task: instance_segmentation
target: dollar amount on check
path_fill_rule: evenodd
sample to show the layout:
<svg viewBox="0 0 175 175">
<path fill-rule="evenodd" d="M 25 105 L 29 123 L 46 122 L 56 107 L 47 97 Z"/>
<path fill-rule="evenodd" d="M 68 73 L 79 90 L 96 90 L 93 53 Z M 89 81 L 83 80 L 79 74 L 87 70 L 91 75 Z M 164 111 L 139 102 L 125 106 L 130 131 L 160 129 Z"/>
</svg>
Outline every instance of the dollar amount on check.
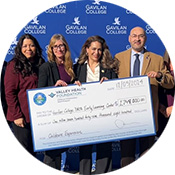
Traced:
<svg viewBox="0 0 175 175">
<path fill-rule="evenodd" d="M 104 81 L 101 85 L 99 82 L 87 83 L 81 85 L 83 86 L 71 85 L 64 87 L 52 87 L 36 89 L 27 91 L 31 123 L 32 133 L 35 151 L 51 150 L 53 149 L 70 147 L 84 145 L 106 142 L 147 136 L 155 134 L 155 127 L 150 90 L 149 78 L 146 76 L 140 76 L 142 77 L 119 79 Z"/>
</svg>

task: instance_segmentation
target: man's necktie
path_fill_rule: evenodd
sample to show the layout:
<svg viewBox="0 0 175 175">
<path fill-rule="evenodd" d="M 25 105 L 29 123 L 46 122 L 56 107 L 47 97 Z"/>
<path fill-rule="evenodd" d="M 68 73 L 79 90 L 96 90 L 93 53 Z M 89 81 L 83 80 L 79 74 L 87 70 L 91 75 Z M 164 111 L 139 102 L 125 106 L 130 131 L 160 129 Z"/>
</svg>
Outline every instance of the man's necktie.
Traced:
<svg viewBox="0 0 175 175">
<path fill-rule="evenodd" d="M 139 54 L 135 54 L 136 58 L 135 62 L 134 63 L 133 76 L 137 76 L 140 75 L 140 65 Z"/>
</svg>

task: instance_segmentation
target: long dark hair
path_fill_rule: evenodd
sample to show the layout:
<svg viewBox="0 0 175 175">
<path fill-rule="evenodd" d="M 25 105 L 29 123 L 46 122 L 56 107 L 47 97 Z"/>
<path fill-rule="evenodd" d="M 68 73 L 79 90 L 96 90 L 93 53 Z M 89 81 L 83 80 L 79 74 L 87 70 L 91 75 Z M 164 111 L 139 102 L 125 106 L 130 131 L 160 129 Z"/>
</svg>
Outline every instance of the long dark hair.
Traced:
<svg viewBox="0 0 175 175">
<path fill-rule="evenodd" d="M 112 69 L 117 73 L 118 71 L 118 61 L 113 59 L 111 54 L 109 50 L 109 48 L 105 40 L 105 39 L 100 36 L 96 35 L 97 36 L 92 36 L 88 38 L 82 47 L 82 48 L 78 61 L 79 64 L 84 64 L 87 59 L 88 61 L 88 55 L 86 53 L 86 48 L 89 48 L 92 42 L 99 41 L 97 42 L 101 43 L 102 47 L 102 55 L 99 61 L 103 68 Z"/>
<path fill-rule="evenodd" d="M 42 50 L 36 38 L 29 34 L 25 34 L 21 36 L 18 42 L 16 47 L 15 48 L 15 52 L 14 56 L 12 60 L 14 60 L 15 61 L 14 70 L 17 73 L 21 73 L 23 77 L 29 76 L 30 75 L 34 73 L 38 73 L 38 69 L 41 64 L 45 62 L 42 56 Z M 23 43 L 24 39 L 31 39 L 33 42 L 36 48 L 36 53 L 34 61 L 33 65 L 26 57 L 25 57 L 21 50 L 22 48 Z"/>
</svg>

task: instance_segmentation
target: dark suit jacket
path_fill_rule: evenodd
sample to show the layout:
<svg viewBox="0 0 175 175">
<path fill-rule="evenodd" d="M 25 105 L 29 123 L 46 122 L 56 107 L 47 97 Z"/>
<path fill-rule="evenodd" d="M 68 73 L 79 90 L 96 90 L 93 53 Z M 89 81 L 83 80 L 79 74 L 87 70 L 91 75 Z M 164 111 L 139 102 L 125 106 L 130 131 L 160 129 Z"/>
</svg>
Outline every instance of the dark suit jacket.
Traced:
<svg viewBox="0 0 175 175">
<path fill-rule="evenodd" d="M 148 72 L 153 71 L 157 72 L 160 71 L 163 75 L 163 77 L 161 81 L 160 82 L 155 79 L 157 78 L 150 78 L 151 89 L 152 93 L 152 97 L 154 113 L 155 118 L 156 128 L 158 131 L 158 107 L 159 103 L 158 90 L 159 85 L 160 85 L 165 88 L 169 89 L 173 88 L 174 84 L 174 80 L 169 71 L 167 70 L 162 57 L 149 51 L 145 50 L 144 55 L 143 65 L 141 75 L 147 75 Z M 119 53 L 115 55 L 115 58 L 119 60 L 119 75 L 118 73 L 119 78 L 130 77 L 130 71 L 131 53 L 131 49 L 124 51 Z"/>
<path fill-rule="evenodd" d="M 74 65 L 74 72 L 76 76 L 76 77 L 79 81 L 83 83 L 84 82 L 86 82 L 87 72 L 87 63 L 81 65 L 77 63 L 77 64 Z M 100 79 L 103 77 L 108 77 L 106 78 L 111 79 L 118 78 L 117 74 L 111 69 L 107 69 L 103 68 L 100 64 Z"/>
<path fill-rule="evenodd" d="M 59 73 L 58 68 L 55 62 L 45 62 L 45 63 L 41 65 L 39 69 L 39 73 L 38 88 L 43 87 L 54 86 L 58 79 L 59 81 L 60 77 Z"/>
<path fill-rule="evenodd" d="M 57 81 L 58 80 L 60 79 L 59 70 L 58 72 L 57 64 L 54 62 L 46 62 L 42 64 L 39 69 L 38 87 L 38 88 L 43 87 L 54 86 Z M 61 153 L 62 153 L 68 149 L 66 147 L 65 149 L 61 149 L 51 150 L 45 152 L 46 156 L 46 161 L 47 161 L 47 157 L 50 161 L 52 160 L 54 162 L 56 158 L 61 157 Z M 47 156 L 49 156 L 49 159 L 48 157 Z"/>
<path fill-rule="evenodd" d="M 60 78 L 59 72 L 57 66 L 55 62 L 49 63 L 51 62 L 46 62 L 40 66 L 39 70 L 39 74 L 38 87 L 43 87 L 54 86 L 57 80 L 61 79 Z"/>
</svg>

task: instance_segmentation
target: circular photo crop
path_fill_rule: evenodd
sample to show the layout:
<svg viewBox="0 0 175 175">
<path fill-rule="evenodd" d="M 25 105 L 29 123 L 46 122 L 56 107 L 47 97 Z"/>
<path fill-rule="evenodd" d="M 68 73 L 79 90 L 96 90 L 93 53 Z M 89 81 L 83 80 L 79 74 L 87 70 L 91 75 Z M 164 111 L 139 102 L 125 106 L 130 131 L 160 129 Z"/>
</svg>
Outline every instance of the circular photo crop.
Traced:
<svg viewBox="0 0 175 175">
<path fill-rule="evenodd" d="M 166 48 L 153 28 L 131 11 L 117 5 L 103 1 L 95 0 L 82 0 L 60 4 L 48 9 L 31 19 L 16 36 L 10 46 L 4 61 L 1 73 L 1 100 L 3 112 L 11 131 L 20 143 L 34 158 L 59 171 L 74 174 L 101 174 L 116 171 L 131 164 L 144 155 L 159 139 L 171 116 L 174 99 L 174 73 L 172 63 Z"/>
</svg>

